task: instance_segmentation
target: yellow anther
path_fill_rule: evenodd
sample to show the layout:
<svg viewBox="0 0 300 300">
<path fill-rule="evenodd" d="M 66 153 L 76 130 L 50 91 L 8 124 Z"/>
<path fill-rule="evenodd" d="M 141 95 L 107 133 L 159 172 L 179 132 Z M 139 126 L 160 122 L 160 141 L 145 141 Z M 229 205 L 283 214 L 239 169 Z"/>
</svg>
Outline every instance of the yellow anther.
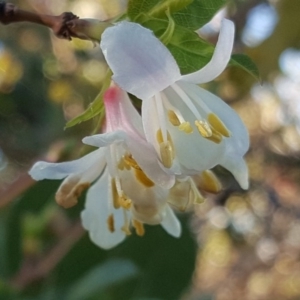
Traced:
<svg viewBox="0 0 300 300">
<path fill-rule="evenodd" d="M 160 151 L 161 159 L 163 164 L 166 168 L 170 168 L 172 165 L 174 159 L 174 155 L 172 147 L 169 141 L 167 141 L 160 144 Z"/>
<path fill-rule="evenodd" d="M 120 207 L 119 196 L 117 190 L 116 183 L 114 178 L 112 178 L 111 181 L 111 190 L 113 201 L 113 205 L 115 209 L 121 208 Z"/>
<path fill-rule="evenodd" d="M 190 191 L 189 192 L 189 199 L 192 203 L 197 204 L 202 204 L 205 200 L 205 199 L 197 188 L 198 187 L 192 187 Z"/>
<path fill-rule="evenodd" d="M 160 148 L 160 152 L 161 158 L 163 164 L 166 168 L 170 168 L 172 165 L 175 155 L 174 146 L 170 135 L 168 131 L 167 134 L 167 141 L 164 141 L 163 138 L 162 133 L 160 128 L 157 132 L 157 140 L 159 144 Z"/>
<path fill-rule="evenodd" d="M 135 169 L 135 175 L 138 181 L 143 184 L 143 185 L 147 187 L 151 187 L 154 186 L 154 182 L 149 179 L 143 171 L 144 170 L 139 169 Z"/>
<path fill-rule="evenodd" d="M 176 114 L 173 110 L 168 110 L 168 118 L 171 124 L 175 126 L 179 126 L 181 123 Z"/>
<path fill-rule="evenodd" d="M 72 207 L 78 203 L 78 199 L 82 193 L 85 189 L 89 188 L 90 184 L 91 183 L 77 183 L 79 182 L 79 178 L 70 178 L 69 180 L 65 180 L 58 190 L 55 196 L 55 199 L 57 203 L 61 206 L 65 208 L 69 208 Z"/>
<path fill-rule="evenodd" d="M 218 193 L 221 191 L 222 187 L 222 185 L 218 179 L 212 171 L 208 170 L 205 171 L 200 174 L 199 179 L 199 183 L 198 185 L 200 189 L 210 193 Z"/>
<path fill-rule="evenodd" d="M 138 236 L 144 236 L 145 232 L 144 226 L 143 223 L 140 222 L 134 219 L 133 218 L 132 224 L 133 222 L 133 227 L 134 227 Z"/>
<path fill-rule="evenodd" d="M 137 163 L 134 159 L 131 154 L 126 154 L 128 155 L 123 156 L 124 162 L 126 167 L 127 166 L 128 166 L 130 170 L 131 167 L 135 169 L 141 169 Z"/>
<path fill-rule="evenodd" d="M 113 233 L 115 230 L 114 222 L 114 218 L 112 214 L 110 214 L 107 220 L 107 224 L 109 231 Z"/>
<path fill-rule="evenodd" d="M 119 205 L 123 208 L 127 210 L 129 210 L 132 204 L 131 198 L 130 200 L 124 193 L 123 195 L 118 197 L 119 203 Z"/>
<path fill-rule="evenodd" d="M 157 140 L 160 145 L 164 140 L 163 139 L 163 138 L 161 129 L 160 128 L 157 132 L 156 137 Z"/>
<path fill-rule="evenodd" d="M 211 137 L 212 135 L 212 130 L 208 123 L 205 121 L 201 121 L 197 120 L 196 119 L 195 124 L 198 130 L 202 137 L 203 136 L 205 138 Z"/>
<path fill-rule="evenodd" d="M 207 137 L 205 138 L 215 143 L 219 144 L 222 140 L 222 136 L 221 134 L 217 132 L 213 129 L 213 132 L 211 136 L 209 137 Z"/>
<path fill-rule="evenodd" d="M 207 117 L 209 124 L 218 132 L 222 135 L 226 137 L 230 137 L 230 133 L 226 126 L 225 125 L 219 118 L 216 114 L 212 113 L 210 113 Z"/>
<path fill-rule="evenodd" d="M 125 164 L 123 159 L 122 157 L 118 163 L 118 169 L 122 171 L 124 170 L 125 166 Z"/>
<path fill-rule="evenodd" d="M 188 134 L 193 132 L 193 128 L 191 126 L 189 122 L 184 122 L 178 127 L 179 129 L 179 130 L 183 131 Z"/>
</svg>

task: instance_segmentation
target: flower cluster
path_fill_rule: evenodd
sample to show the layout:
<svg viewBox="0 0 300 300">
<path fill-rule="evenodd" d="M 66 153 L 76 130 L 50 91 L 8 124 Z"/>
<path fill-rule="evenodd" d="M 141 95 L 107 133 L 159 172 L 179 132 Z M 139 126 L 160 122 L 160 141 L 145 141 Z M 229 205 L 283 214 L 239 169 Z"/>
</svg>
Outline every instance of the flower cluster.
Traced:
<svg viewBox="0 0 300 300">
<path fill-rule="evenodd" d="M 76 204 L 80 193 L 92 184 L 87 193 L 85 208 L 81 215 L 84 228 L 88 230 L 92 241 L 103 248 L 108 249 L 118 244 L 134 229 L 139 236 L 144 235 L 144 224 L 154 225 L 159 224 L 172 236 L 179 237 L 181 232 L 180 224 L 171 207 L 184 210 L 189 203 L 201 203 L 203 199 L 191 176 L 198 175 L 207 190 L 216 191 L 220 190 L 220 184 L 210 169 L 219 164 L 229 170 L 244 189 L 248 188 L 248 172 L 243 157 L 249 146 L 247 130 L 237 114 L 218 97 L 201 88 L 197 84 L 211 81 L 224 70 L 230 58 L 233 44 L 234 28 L 232 21 L 223 20 L 219 38 L 212 58 L 206 66 L 197 72 L 182 76 L 175 60 L 169 51 L 151 31 L 137 24 L 124 21 L 106 29 L 102 35 L 100 47 L 113 74 L 111 86 L 104 95 L 106 114 L 105 129 L 103 133 L 84 138 L 83 143 L 97 147 L 98 149 L 75 161 L 60 163 L 37 162 L 28 173 L 36 180 L 47 179 L 64 179 L 56 195 L 57 202 L 64 207 L 70 207 Z M 131 93 L 142 100 L 142 117 L 136 110 L 130 100 L 127 93 Z"/>
</svg>

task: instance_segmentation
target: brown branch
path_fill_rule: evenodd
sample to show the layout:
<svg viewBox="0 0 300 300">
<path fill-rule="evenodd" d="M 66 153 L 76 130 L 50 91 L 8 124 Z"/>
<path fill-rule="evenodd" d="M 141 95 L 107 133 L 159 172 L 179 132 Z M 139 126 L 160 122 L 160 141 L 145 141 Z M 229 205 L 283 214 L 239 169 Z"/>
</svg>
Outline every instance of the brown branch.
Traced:
<svg viewBox="0 0 300 300">
<path fill-rule="evenodd" d="M 30 261 L 25 262 L 20 270 L 12 280 L 11 282 L 14 287 L 18 289 L 23 289 L 30 284 L 42 279 L 46 277 L 58 264 L 65 256 L 76 242 L 84 235 L 84 231 L 82 227 L 80 222 L 78 221 L 65 233 L 57 244 L 44 256 L 34 265 Z"/>
<path fill-rule="evenodd" d="M 72 32 L 68 26 L 68 21 L 73 21 L 80 18 L 79 17 L 70 12 L 65 12 L 58 16 L 53 16 L 49 15 L 30 12 L 20 9 L 13 4 L 9 3 L 0 3 L 0 23 L 7 25 L 12 23 L 21 22 L 29 22 L 38 24 L 43 25 L 53 30 L 54 34 L 59 38 L 71 40 L 71 37 L 77 37 L 76 33 Z"/>
<path fill-rule="evenodd" d="M 15 198 L 24 192 L 30 187 L 35 184 L 35 181 L 26 173 L 24 173 L 19 176 L 20 177 L 5 189 L 2 191 L 0 191 L 0 209 L 4 208 L 6 206 L 12 202 Z"/>
</svg>

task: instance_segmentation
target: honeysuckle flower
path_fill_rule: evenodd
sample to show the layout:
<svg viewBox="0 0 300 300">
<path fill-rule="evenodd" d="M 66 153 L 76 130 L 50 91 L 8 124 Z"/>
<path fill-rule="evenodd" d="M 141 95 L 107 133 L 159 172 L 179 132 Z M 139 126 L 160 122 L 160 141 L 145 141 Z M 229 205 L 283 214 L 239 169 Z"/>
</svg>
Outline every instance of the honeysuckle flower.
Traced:
<svg viewBox="0 0 300 300">
<path fill-rule="evenodd" d="M 183 210 L 188 202 L 200 202 L 202 198 L 191 178 L 177 179 L 172 175 L 164 173 L 158 162 L 156 153 L 152 146 L 146 142 L 142 130 L 141 118 L 131 103 L 126 93 L 116 86 L 112 86 L 105 94 L 104 99 L 106 110 L 106 133 L 83 138 L 83 142 L 100 148 L 75 161 L 57 163 L 37 162 L 28 173 L 36 180 L 49 179 L 64 179 L 56 194 L 56 199 L 59 204 L 65 207 L 70 207 L 76 204 L 81 192 L 97 179 L 95 183 L 87 192 L 85 208 L 81 215 L 84 228 L 88 230 L 92 241 L 103 248 L 108 249 L 118 244 L 130 233 L 131 225 L 135 228 L 138 235 L 144 235 L 144 223 L 152 225 L 160 224 L 170 234 L 176 237 L 180 236 L 181 229 L 180 224 L 168 203 Z M 147 169 L 147 175 L 143 168 Z M 156 183 L 161 182 L 162 186 Z"/>
<path fill-rule="evenodd" d="M 221 29 L 216 47 L 210 62 L 200 70 L 186 75 L 181 75 L 178 65 L 169 51 L 154 35 L 151 31 L 135 23 L 121 22 L 105 30 L 102 36 L 100 45 L 107 62 L 113 73 L 113 79 L 121 88 L 142 100 L 142 108 L 143 126 L 147 140 L 153 145 L 166 171 L 178 175 L 192 175 L 211 168 L 219 164 L 229 170 L 245 190 L 248 186 L 248 172 L 243 157 L 249 146 L 249 140 L 247 130 L 238 115 L 226 104 L 221 99 L 196 85 L 210 81 L 219 75 L 226 67 L 230 58 L 233 45 L 234 33 L 234 24 L 228 20 L 223 20 Z"/>
</svg>

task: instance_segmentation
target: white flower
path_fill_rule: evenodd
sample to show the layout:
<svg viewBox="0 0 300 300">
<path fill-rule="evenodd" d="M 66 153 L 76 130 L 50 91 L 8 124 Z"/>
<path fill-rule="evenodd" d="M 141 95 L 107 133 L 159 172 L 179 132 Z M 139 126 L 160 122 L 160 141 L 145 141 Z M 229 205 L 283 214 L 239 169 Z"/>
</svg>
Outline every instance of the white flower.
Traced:
<svg viewBox="0 0 300 300">
<path fill-rule="evenodd" d="M 223 21 L 217 45 L 211 60 L 207 65 L 197 72 L 182 76 L 175 60 L 166 47 L 155 37 L 151 31 L 137 24 L 128 22 L 121 22 L 105 30 L 102 36 L 100 45 L 107 62 L 113 73 L 113 79 L 121 88 L 143 100 L 142 107 L 143 126 L 147 140 L 154 146 L 166 171 L 178 175 L 189 175 L 196 174 L 220 164 L 231 172 L 244 190 L 248 187 L 248 172 L 243 157 L 249 146 L 249 140 L 247 130 L 238 115 L 218 97 L 195 85 L 213 80 L 224 70 L 230 58 L 233 44 L 234 32 L 234 24 L 228 20 Z"/>
<path fill-rule="evenodd" d="M 164 173 L 158 162 L 156 153 L 151 145 L 147 143 L 141 130 L 141 118 L 134 108 L 129 99 L 126 92 L 115 86 L 110 88 L 105 94 L 104 99 L 106 110 L 106 133 L 84 138 L 83 141 L 87 144 L 102 147 L 75 161 L 60 163 L 37 162 L 28 173 L 36 180 L 49 179 L 65 179 L 56 194 L 56 201 L 64 207 L 70 207 L 76 204 L 81 192 L 100 176 L 96 182 L 88 191 L 86 198 L 85 210 L 81 214 L 83 225 L 88 231 L 93 242 L 103 248 L 108 249 L 120 243 L 130 232 L 131 225 L 135 228 L 138 235 L 144 235 L 144 223 L 153 225 L 160 224 L 170 234 L 176 237 L 180 236 L 181 229 L 180 224 L 169 204 L 174 205 L 183 210 L 189 201 L 197 202 L 201 201 L 201 197 L 192 180 L 188 177 L 181 181 L 175 181 L 174 176 Z M 149 171 L 146 175 L 142 166 Z M 161 182 L 163 186 L 158 185 L 155 181 Z M 150 175 L 157 178 L 152 179 Z"/>
</svg>

